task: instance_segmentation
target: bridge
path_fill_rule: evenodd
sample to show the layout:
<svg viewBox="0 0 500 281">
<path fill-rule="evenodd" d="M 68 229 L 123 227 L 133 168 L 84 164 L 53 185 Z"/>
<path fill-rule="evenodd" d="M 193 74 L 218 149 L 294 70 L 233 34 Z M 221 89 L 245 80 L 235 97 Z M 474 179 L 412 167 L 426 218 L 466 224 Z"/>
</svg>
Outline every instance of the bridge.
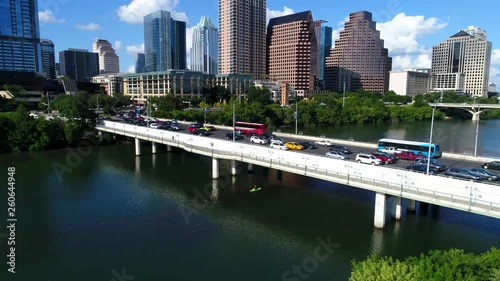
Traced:
<svg viewBox="0 0 500 281">
<path fill-rule="evenodd" d="M 235 141 L 218 138 L 192 135 L 185 131 L 175 132 L 132 125 L 124 123 L 109 121 L 104 121 L 95 126 L 101 137 L 103 132 L 135 138 L 135 153 L 138 158 L 141 154 L 141 142 L 146 141 L 151 143 L 153 154 L 157 153 L 158 145 L 166 145 L 167 151 L 171 151 L 175 147 L 194 153 L 212 158 L 212 174 L 213 180 L 219 178 L 219 161 L 230 161 L 231 176 L 237 176 L 237 165 L 247 165 L 250 172 L 255 165 L 277 170 L 280 177 L 281 170 L 287 172 L 372 191 L 376 193 L 375 199 L 374 226 L 378 228 L 384 228 L 386 221 L 386 199 L 391 196 L 395 197 L 393 209 L 395 218 L 400 220 L 402 213 L 402 199 L 407 200 L 408 209 L 413 212 L 417 201 L 441 206 L 492 217 L 500 218 L 500 189 L 498 185 L 454 179 L 445 177 L 428 175 L 411 172 L 386 166 L 372 166 L 354 162 L 331 159 L 324 156 L 305 151 L 288 151 L 278 150 L 244 141 Z"/>
<path fill-rule="evenodd" d="M 430 106 L 435 107 L 433 106 L 444 108 L 459 108 L 467 111 L 471 113 L 472 115 L 472 121 L 479 121 L 480 115 L 483 112 L 490 109 L 500 109 L 500 104 L 476 104 L 460 103 L 462 104 L 456 103 L 429 103 Z"/>
</svg>

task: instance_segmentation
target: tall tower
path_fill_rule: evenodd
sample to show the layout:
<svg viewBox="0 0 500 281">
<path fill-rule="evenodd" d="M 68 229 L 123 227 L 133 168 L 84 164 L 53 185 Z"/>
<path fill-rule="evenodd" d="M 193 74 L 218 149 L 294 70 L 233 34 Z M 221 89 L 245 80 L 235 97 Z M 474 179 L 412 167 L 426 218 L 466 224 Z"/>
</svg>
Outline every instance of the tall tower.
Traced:
<svg viewBox="0 0 500 281">
<path fill-rule="evenodd" d="M 218 31 L 211 21 L 209 17 L 203 16 L 197 26 L 193 30 L 191 52 L 191 70 L 203 72 L 209 74 L 218 74 Z"/>
<path fill-rule="evenodd" d="M 447 40 L 433 47 L 432 60 L 432 90 L 454 90 L 458 92 L 463 92 L 469 95 L 476 96 L 487 96 L 488 92 L 488 88 L 490 64 L 491 59 L 492 43 L 486 40 L 486 33 L 483 29 L 473 26 L 469 26 L 448 38 Z"/>
<path fill-rule="evenodd" d="M 52 80 L 56 79 L 56 73 L 55 52 L 53 41 L 45 39 L 41 39 L 41 45 L 42 65 L 42 70 L 45 74 L 45 77 Z"/>
<path fill-rule="evenodd" d="M 326 58 L 325 75 L 325 89 L 333 91 L 340 92 L 344 89 L 351 91 L 361 88 L 368 91 L 383 93 L 388 92 L 389 82 L 389 73 L 392 68 L 392 59 L 388 55 L 388 51 L 384 46 L 384 42 L 380 37 L 380 33 L 376 28 L 376 24 L 372 19 L 372 14 L 365 11 L 350 13 L 349 19 L 345 24 L 345 28 L 340 33 L 340 38 L 335 41 L 335 47 L 331 50 L 330 55 Z"/>
<path fill-rule="evenodd" d="M 171 19 L 170 21 L 171 27 L 171 47 L 170 45 L 171 53 L 171 58 L 172 64 L 169 69 L 182 70 L 186 70 L 186 23 L 184 22 Z"/>
<path fill-rule="evenodd" d="M 325 65 L 326 61 L 326 57 L 328 57 L 330 50 L 332 46 L 332 34 L 333 30 L 332 27 L 326 26 L 322 25 L 324 26 L 321 26 L 319 45 L 319 77 L 318 75 L 319 80 L 324 80 Z"/>
<path fill-rule="evenodd" d="M 144 72 L 145 61 L 145 57 L 144 53 L 135 53 L 134 58 L 134 69 L 135 73 L 140 73 Z"/>
<path fill-rule="evenodd" d="M 59 52 L 59 58 L 61 75 L 67 76 L 72 79 L 78 81 L 87 82 L 91 81 L 91 78 L 99 74 L 99 58 L 97 53 L 89 52 L 83 49 L 71 49 L 70 49 Z"/>
<path fill-rule="evenodd" d="M 38 9 L 36 0 L 0 0 L 0 71 L 19 71 L 42 72 L 41 44 L 39 32 Z"/>
<path fill-rule="evenodd" d="M 144 69 L 146 72 L 155 71 L 164 71 L 169 70 L 172 64 L 171 51 L 171 33 L 170 12 L 166 11 L 159 11 L 149 14 L 144 17 L 144 38 L 145 60 L 145 65 Z"/>
<path fill-rule="evenodd" d="M 93 52 L 98 54 L 99 58 L 99 73 L 119 73 L 119 57 L 116 53 L 109 41 L 102 39 L 96 39 L 93 43 Z"/>
<path fill-rule="evenodd" d="M 264 77 L 266 69 L 265 65 L 266 61 L 266 0 L 219 0 L 219 22 L 220 26 L 219 41 L 219 73 L 224 74 L 251 74 L 257 79 Z"/>
</svg>

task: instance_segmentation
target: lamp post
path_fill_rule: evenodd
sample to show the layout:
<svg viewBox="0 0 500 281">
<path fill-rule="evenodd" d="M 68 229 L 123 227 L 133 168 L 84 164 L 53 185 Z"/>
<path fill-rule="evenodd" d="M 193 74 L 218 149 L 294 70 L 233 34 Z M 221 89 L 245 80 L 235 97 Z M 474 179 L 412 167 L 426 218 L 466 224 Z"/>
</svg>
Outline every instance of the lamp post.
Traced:
<svg viewBox="0 0 500 281">
<path fill-rule="evenodd" d="M 295 134 L 298 135 L 298 105 L 297 92 L 295 92 L 295 103 L 296 105 L 294 114 L 295 124 Z"/>
<path fill-rule="evenodd" d="M 433 108 L 432 115 L 431 126 L 430 133 L 429 148 L 427 158 L 427 165 L 426 174 L 429 175 L 430 167 L 431 153 L 432 139 L 433 135 L 434 117 L 436 108 L 438 103 L 440 103 L 443 97 L 443 93 L 441 90 L 441 95 L 440 97 Z"/>
<path fill-rule="evenodd" d="M 480 117 L 478 112 L 478 115 L 476 121 L 476 125 L 475 140 L 474 157 L 477 157 L 478 138 L 479 132 L 479 123 Z M 474 103 L 476 106 L 476 110 L 479 112 L 479 107 L 477 105 L 476 100 L 476 96 L 474 96 Z"/>
<path fill-rule="evenodd" d="M 343 84 L 343 94 L 342 107 L 346 106 L 345 105 L 345 98 L 346 84 L 345 77 L 344 75 Z"/>
<path fill-rule="evenodd" d="M 233 103 L 233 119 L 232 117 L 233 121 L 232 119 L 233 123 L 233 142 L 235 142 L 235 120 L 236 122 L 235 106 L 236 100 L 234 100 Z"/>
</svg>

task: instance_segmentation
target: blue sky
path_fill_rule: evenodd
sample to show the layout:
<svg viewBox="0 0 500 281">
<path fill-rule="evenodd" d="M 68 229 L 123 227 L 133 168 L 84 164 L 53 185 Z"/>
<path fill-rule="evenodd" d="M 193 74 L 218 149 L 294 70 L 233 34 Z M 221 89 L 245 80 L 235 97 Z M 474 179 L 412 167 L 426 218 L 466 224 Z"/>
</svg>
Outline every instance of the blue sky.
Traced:
<svg viewBox="0 0 500 281">
<path fill-rule="evenodd" d="M 321 1 L 315 0 L 303 1 L 267 0 L 268 18 L 308 10 L 312 10 L 314 19 L 328 20 L 327 25 L 334 29 L 334 37 L 343 27 L 343 22 L 350 12 L 365 10 L 372 12 L 378 28 L 393 59 L 393 69 L 425 67 L 430 67 L 432 47 L 458 31 L 471 25 L 479 26 L 488 32 L 488 40 L 493 43 L 492 62 L 490 81 L 500 86 L 500 48 L 496 44 L 500 44 L 500 31 L 497 27 L 497 10 L 490 7 L 492 2 L 480 0 L 472 5 L 468 1 L 442 0 L 391 0 Z M 53 40 L 57 52 L 70 48 L 91 49 L 94 38 L 106 39 L 114 44 L 120 57 L 120 67 L 123 72 L 130 71 L 133 64 L 133 53 L 141 50 L 143 42 L 142 16 L 160 9 L 171 11 L 175 18 L 186 21 L 188 26 L 187 35 L 191 36 L 191 27 L 197 24 L 201 16 L 209 16 L 216 25 L 218 25 L 218 0 L 117 0 L 113 1 L 97 0 L 78 1 L 74 0 L 38 0 L 41 31 L 41 37 Z M 187 41 L 189 49 L 191 37 Z"/>
</svg>

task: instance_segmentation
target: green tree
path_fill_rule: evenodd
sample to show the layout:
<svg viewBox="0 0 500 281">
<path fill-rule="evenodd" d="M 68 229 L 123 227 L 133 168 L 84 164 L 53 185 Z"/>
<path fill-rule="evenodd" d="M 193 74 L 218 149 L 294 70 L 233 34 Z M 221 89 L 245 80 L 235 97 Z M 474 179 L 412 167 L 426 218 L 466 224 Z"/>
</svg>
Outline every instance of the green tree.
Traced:
<svg viewBox="0 0 500 281">
<path fill-rule="evenodd" d="M 3 153 L 11 151 L 11 147 L 9 141 L 9 137 L 10 131 L 14 129 L 15 125 L 12 120 L 8 117 L 4 116 L 0 116 L 0 153 Z"/>
<path fill-rule="evenodd" d="M 29 116 L 25 106 L 21 104 L 16 111 L 13 117 L 13 129 L 9 131 L 8 139 L 10 146 L 13 151 L 24 151 L 29 150 L 30 146 L 35 142 L 33 133 L 35 130 L 36 124 L 35 119 Z"/>
<path fill-rule="evenodd" d="M 57 108 L 61 116 L 66 118 L 64 127 L 65 137 L 67 142 L 71 144 L 83 136 L 84 132 L 91 129 L 95 127 L 96 114 L 88 109 L 87 105 L 82 103 L 76 96 L 65 96 L 65 98 L 60 100 L 57 104 Z"/>
<path fill-rule="evenodd" d="M 158 110 L 166 111 L 179 110 L 183 108 L 181 100 L 177 97 L 171 94 L 168 94 L 168 95 L 160 97 L 158 100 Z"/>
<path fill-rule="evenodd" d="M 258 103 L 264 105 L 268 105 L 273 103 L 271 97 L 271 92 L 266 88 L 255 87 L 253 86 L 248 90 L 247 94 L 247 98 L 249 103 Z"/>
</svg>

